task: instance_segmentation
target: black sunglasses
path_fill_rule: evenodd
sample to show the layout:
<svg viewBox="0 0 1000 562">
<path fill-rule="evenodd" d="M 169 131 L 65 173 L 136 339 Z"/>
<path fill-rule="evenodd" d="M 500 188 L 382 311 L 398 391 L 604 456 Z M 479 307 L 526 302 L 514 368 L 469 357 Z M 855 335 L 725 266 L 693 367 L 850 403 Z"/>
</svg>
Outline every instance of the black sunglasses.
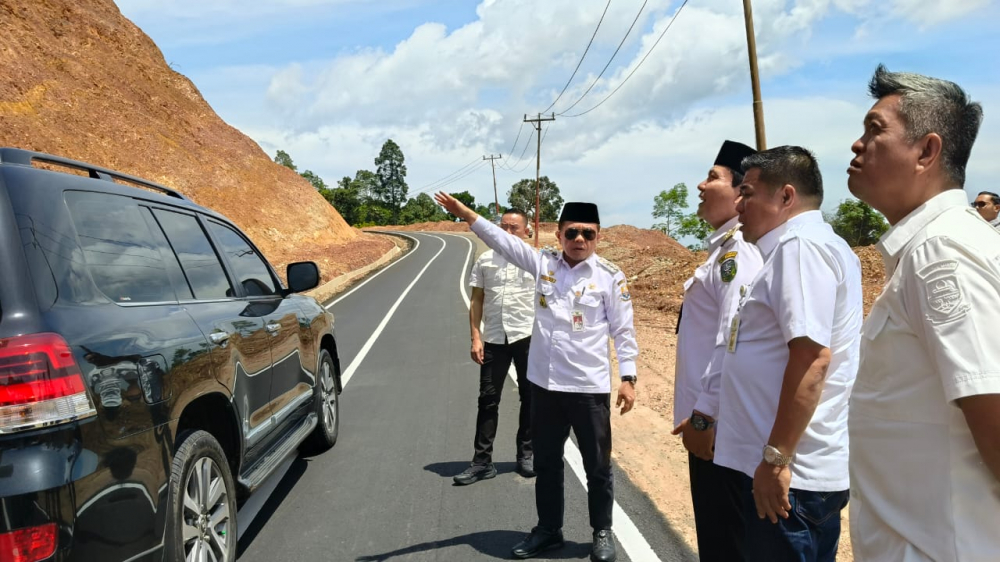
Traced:
<svg viewBox="0 0 1000 562">
<path fill-rule="evenodd" d="M 971 203 L 972 207 L 977 208 L 981 208 L 985 207 L 988 203 L 984 201 L 975 201 Z"/>
<path fill-rule="evenodd" d="M 575 240 L 581 233 L 586 241 L 592 241 L 597 237 L 597 233 L 594 229 L 586 228 L 582 229 L 574 228 L 570 228 L 565 231 L 565 237 L 569 240 Z"/>
</svg>

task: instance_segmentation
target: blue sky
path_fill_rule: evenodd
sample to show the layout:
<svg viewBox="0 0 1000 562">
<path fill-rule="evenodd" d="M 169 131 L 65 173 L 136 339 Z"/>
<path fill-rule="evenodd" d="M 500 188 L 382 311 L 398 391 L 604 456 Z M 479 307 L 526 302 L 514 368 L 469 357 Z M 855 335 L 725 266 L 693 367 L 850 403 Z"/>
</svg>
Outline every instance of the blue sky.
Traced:
<svg viewBox="0 0 1000 562">
<path fill-rule="evenodd" d="M 116 0 L 121 11 L 156 41 L 168 63 L 191 79 L 222 118 L 254 139 L 272 157 L 277 149 L 287 150 L 301 170 L 312 169 L 329 184 L 360 169 L 374 169 L 373 161 L 385 139 L 394 138 L 406 156 L 410 190 L 470 191 L 482 203 L 493 199 L 491 168 L 477 158 L 492 153 L 510 157 L 496 170 L 500 199 L 515 181 L 534 176 L 534 138 L 520 161 L 530 130 L 520 122 L 524 114 L 544 110 L 568 81 L 606 5 L 608 10 L 591 49 L 555 111 L 562 112 L 595 80 L 640 10 L 643 0 L 484 0 L 480 3 L 456 0 L 172 0 Z M 678 12 L 681 0 L 648 0 L 633 30 L 603 77 L 568 115 L 600 103 L 633 70 L 674 15 L 674 25 L 626 83 L 599 108 L 581 117 L 558 117 L 543 138 L 541 171 L 558 184 L 565 200 L 590 200 L 601 205 L 603 223 L 650 227 L 653 196 L 678 182 L 686 182 L 693 210 L 697 190 L 723 138 L 754 142 L 742 3 L 735 0 L 691 0 Z M 984 106 L 986 117 L 969 166 L 967 191 L 993 190 L 1000 171 L 1000 119 L 992 113 L 1000 104 L 1000 72 L 995 62 L 1000 46 L 994 23 L 1000 20 L 1000 1 L 985 0 L 755 0 L 754 9 L 768 145 L 799 144 L 816 152 L 824 173 L 827 211 L 848 196 L 845 171 L 867 107 L 865 84 L 879 61 L 891 69 L 918 72 L 956 81 Z"/>
</svg>

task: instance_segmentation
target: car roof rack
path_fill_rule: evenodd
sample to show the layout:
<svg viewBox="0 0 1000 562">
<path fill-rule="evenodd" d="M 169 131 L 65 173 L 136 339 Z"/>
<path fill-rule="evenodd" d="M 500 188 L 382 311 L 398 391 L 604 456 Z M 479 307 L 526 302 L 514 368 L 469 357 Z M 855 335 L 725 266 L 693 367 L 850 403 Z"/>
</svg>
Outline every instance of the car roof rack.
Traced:
<svg viewBox="0 0 1000 562">
<path fill-rule="evenodd" d="M 45 153 L 15 148 L 4 147 L 0 149 L 0 163 L 10 163 L 31 166 L 33 161 L 37 161 L 65 166 L 87 172 L 90 178 L 114 182 L 115 179 L 123 180 L 152 190 L 161 192 L 172 197 L 187 201 L 189 199 L 179 192 L 168 187 L 131 175 L 90 164 Z"/>
</svg>

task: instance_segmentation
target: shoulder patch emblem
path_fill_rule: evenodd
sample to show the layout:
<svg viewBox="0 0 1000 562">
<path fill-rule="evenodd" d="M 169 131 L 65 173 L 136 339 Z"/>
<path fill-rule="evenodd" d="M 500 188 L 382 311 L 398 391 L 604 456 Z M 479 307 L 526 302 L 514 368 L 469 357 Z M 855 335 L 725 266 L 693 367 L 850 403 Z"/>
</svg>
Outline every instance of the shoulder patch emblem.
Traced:
<svg viewBox="0 0 1000 562">
<path fill-rule="evenodd" d="M 623 302 L 628 302 L 631 298 L 629 290 L 627 285 L 620 285 L 620 300 Z"/>
<path fill-rule="evenodd" d="M 728 258 L 721 262 L 720 267 L 720 272 L 722 281 L 727 283 L 732 281 L 734 279 L 738 269 L 737 263 L 735 257 L 736 252 L 732 252 L 733 256 Z"/>
<path fill-rule="evenodd" d="M 956 273 L 959 263 L 954 260 L 944 260 L 927 265 L 916 274 L 924 282 L 924 290 L 928 308 L 925 315 L 929 321 L 934 324 L 946 323 L 963 317 L 970 308 L 969 304 L 965 301 Z"/>
<path fill-rule="evenodd" d="M 718 262 L 720 264 L 727 260 L 733 259 L 737 258 L 738 252 L 734 251 L 730 251 L 725 253 L 719 257 Z"/>
<path fill-rule="evenodd" d="M 619 272 L 620 268 L 613 263 L 609 261 L 602 257 L 598 257 L 598 263 L 611 273 L 614 274 Z"/>
</svg>

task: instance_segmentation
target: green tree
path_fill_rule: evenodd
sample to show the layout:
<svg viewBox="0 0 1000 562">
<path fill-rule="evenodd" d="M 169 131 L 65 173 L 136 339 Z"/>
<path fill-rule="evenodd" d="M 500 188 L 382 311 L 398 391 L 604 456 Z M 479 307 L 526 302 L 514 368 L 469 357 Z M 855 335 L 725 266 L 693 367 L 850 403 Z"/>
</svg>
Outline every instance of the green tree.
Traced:
<svg viewBox="0 0 1000 562">
<path fill-rule="evenodd" d="M 297 166 L 293 163 L 292 159 L 288 153 L 282 150 L 278 150 L 274 159 L 275 162 L 292 170 L 297 172 Z"/>
<path fill-rule="evenodd" d="M 450 195 L 461 202 L 467 207 L 476 211 L 477 207 L 474 196 L 467 191 L 452 193 Z M 448 212 L 447 217 L 451 219 L 456 218 Z"/>
<path fill-rule="evenodd" d="M 680 225 L 676 231 L 678 237 L 690 236 L 695 238 L 700 242 L 688 245 L 688 248 L 692 250 L 701 250 L 705 249 L 705 245 L 704 241 L 713 230 L 712 226 L 694 213 L 692 213 L 682 217 Z"/>
<path fill-rule="evenodd" d="M 400 212 L 401 224 L 410 224 L 424 222 L 434 222 L 447 220 L 449 215 L 437 204 L 429 194 L 425 193 L 420 193 L 415 197 L 409 199 Z"/>
<path fill-rule="evenodd" d="M 558 186 L 546 176 L 542 176 L 539 180 L 539 202 L 541 207 L 539 217 L 540 221 L 549 222 L 557 221 L 559 214 L 564 202 L 560 194 Z M 536 193 L 536 179 L 523 179 L 513 185 L 508 194 L 509 208 L 516 208 L 533 215 L 535 211 Z"/>
<path fill-rule="evenodd" d="M 312 184 L 316 190 L 321 192 L 324 190 L 329 189 L 327 185 L 320 177 L 310 170 L 306 170 L 306 171 L 300 174 L 304 178 Z"/>
<path fill-rule="evenodd" d="M 668 191 L 664 190 L 654 197 L 654 209 L 652 213 L 653 218 L 664 219 L 660 223 L 655 223 L 653 227 L 676 239 L 681 234 L 679 230 L 682 226 L 684 218 L 683 210 L 687 208 L 688 189 L 684 183 L 677 183 Z"/>
<path fill-rule="evenodd" d="M 375 158 L 376 172 L 378 183 L 376 197 L 390 213 L 392 223 L 398 224 L 400 209 L 407 200 L 408 187 L 405 181 L 407 171 L 404 156 L 400 148 L 392 139 L 388 139 L 383 145 L 379 155 Z"/>
<path fill-rule="evenodd" d="M 835 214 L 827 219 L 835 232 L 847 241 L 851 247 L 871 245 L 877 242 L 884 233 L 889 229 L 889 225 L 884 216 L 862 201 L 861 200 L 843 200 L 839 205 Z"/>
</svg>

